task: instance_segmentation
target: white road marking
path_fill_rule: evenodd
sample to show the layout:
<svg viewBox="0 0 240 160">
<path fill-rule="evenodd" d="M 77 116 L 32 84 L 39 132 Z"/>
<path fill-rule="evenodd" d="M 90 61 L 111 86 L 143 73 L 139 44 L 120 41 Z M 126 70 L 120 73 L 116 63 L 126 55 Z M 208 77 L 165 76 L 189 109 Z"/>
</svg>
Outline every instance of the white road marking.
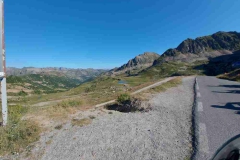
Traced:
<svg viewBox="0 0 240 160">
<path fill-rule="evenodd" d="M 199 90 L 199 86 L 197 82 L 196 85 L 196 89 Z"/>
<path fill-rule="evenodd" d="M 203 110 L 203 106 L 202 102 L 198 102 L 198 112 L 202 112 Z"/>
<path fill-rule="evenodd" d="M 200 92 L 197 92 L 197 97 L 201 97 L 201 96 Z"/>
<path fill-rule="evenodd" d="M 209 148 L 207 134 L 206 125 L 204 123 L 200 123 L 199 126 L 199 148 L 200 152 L 209 153 Z"/>
</svg>

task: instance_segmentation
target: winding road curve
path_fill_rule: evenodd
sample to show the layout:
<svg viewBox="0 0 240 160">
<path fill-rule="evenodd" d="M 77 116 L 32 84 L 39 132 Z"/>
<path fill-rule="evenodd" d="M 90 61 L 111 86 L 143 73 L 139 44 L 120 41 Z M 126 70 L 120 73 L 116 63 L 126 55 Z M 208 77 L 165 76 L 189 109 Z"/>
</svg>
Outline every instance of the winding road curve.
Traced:
<svg viewBox="0 0 240 160">
<path fill-rule="evenodd" d="M 196 135 L 198 140 L 197 147 L 197 152 L 194 159 L 201 160 L 206 160 L 210 159 L 221 145 L 234 136 L 240 134 L 240 83 L 231 81 L 218 79 L 214 77 L 199 76 L 201 77 L 197 77 L 196 84 L 196 98 L 195 119 L 197 125 L 196 130 Z"/>
</svg>

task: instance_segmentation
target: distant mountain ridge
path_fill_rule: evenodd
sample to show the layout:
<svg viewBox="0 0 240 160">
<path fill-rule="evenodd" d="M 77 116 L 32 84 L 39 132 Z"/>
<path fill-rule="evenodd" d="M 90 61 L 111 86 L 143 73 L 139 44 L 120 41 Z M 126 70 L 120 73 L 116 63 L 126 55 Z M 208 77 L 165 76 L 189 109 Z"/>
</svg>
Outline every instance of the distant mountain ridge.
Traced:
<svg viewBox="0 0 240 160">
<path fill-rule="evenodd" d="M 184 53 L 182 54 L 189 53 L 195 54 L 207 52 L 214 50 L 227 50 L 234 51 L 240 48 L 240 33 L 236 32 L 223 32 L 221 31 L 209 36 L 199 37 L 195 39 L 189 39 L 189 38 L 183 41 L 178 47 L 174 49 L 170 49 L 163 53 L 163 56 L 171 56 L 175 55 L 179 53 Z"/>
<path fill-rule="evenodd" d="M 83 81 L 87 80 L 88 79 L 94 78 L 103 73 L 107 71 L 108 70 L 100 69 L 73 69 L 61 67 L 52 67 L 42 68 L 28 67 L 20 68 L 8 67 L 7 70 L 7 75 L 10 76 L 10 75 L 17 76 L 21 76 L 33 74 L 51 75 L 58 76 L 64 76 L 68 78 L 77 79 Z"/>
<path fill-rule="evenodd" d="M 223 32 L 221 31 L 208 36 L 199 37 L 195 39 L 187 39 L 180 43 L 178 47 L 173 49 L 169 49 L 162 54 L 157 60 L 155 60 L 152 66 L 140 72 L 139 75 L 143 75 L 153 77 L 153 78 L 158 76 L 163 77 L 173 76 L 180 75 L 190 75 L 203 74 L 207 75 L 214 76 L 221 74 L 228 73 L 237 69 L 233 67 L 233 64 L 240 62 L 240 33 L 236 32 Z"/>
<path fill-rule="evenodd" d="M 221 31 L 208 36 L 199 37 L 195 39 L 189 39 L 189 38 L 180 43 L 178 47 L 177 48 L 169 49 L 163 53 L 159 59 L 154 62 L 154 65 L 158 64 L 165 60 L 166 61 L 173 60 L 187 62 L 191 62 L 197 60 L 206 60 L 209 58 L 217 57 L 218 56 L 231 54 L 235 51 L 239 50 L 240 48 L 240 33 L 233 31 L 235 32 L 225 32 Z"/>
</svg>

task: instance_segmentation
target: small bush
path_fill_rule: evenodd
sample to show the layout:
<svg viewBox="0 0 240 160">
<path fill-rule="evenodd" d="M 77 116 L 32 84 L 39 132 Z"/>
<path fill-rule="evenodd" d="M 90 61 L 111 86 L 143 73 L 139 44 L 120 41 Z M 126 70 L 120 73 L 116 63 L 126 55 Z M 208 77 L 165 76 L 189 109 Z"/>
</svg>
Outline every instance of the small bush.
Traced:
<svg viewBox="0 0 240 160">
<path fill-rule="evenodd" d="M 60 130 L 61 130 L 63 126 L 61 125 L 57 125 L 55 128 L 55 129 Z"/>
<path fill-rule="evenodd" d="M 147 112 L 151 110 L 152 110 L 152 106 L 148 103 L 139 99 L 135 98 L 133 98 L 130 100 L 124 102 L 126 103 L 122 104 L 114 104 L 106 106 L 105 108 L 109 110 L 113 110 L 121 112 L 136 112 L 138 111 L 143 112 Z M 112 112 L 109 112 L 109 114 L 112 114 Z"/>
<path fill-rule="evenodd" d="M 18 95 L 19 96 L 27 96 L 28 94 L 24 91 L 23 90 L 19 92 Z"/>
<path fill-rule="evenodd" d="M 129 94 L 125 93 L 120 95 L 119 95 L 117 99 L 117 102 L 121 104 L 127 103 L 127 102 L 131 100 L 131 96 Z"/>
</svg>

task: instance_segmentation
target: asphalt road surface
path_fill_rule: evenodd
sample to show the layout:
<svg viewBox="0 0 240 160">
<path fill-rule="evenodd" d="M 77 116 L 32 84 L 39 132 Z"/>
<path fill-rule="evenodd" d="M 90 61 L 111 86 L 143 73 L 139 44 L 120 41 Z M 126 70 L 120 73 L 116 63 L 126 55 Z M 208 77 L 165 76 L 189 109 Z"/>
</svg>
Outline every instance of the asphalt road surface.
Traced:
<svg viewBox="0 0 240 160">
<path fill-rule="evenodd" d="M 240 83 L 231 81 L 218 79 L 213 77 L 200 76 L 202 77 L 197 77 L 196 90 L 197 94 L 196 109 L 196 122 L 198 125 L 198 134 L 197 134 L 199 142 L 197 146 L 198 150 L 195 159 L 204 160 L 211 159 L 214 154 L 221 146 L 221 145 L 234 136 L 240 134 Z"/>
</svg>

